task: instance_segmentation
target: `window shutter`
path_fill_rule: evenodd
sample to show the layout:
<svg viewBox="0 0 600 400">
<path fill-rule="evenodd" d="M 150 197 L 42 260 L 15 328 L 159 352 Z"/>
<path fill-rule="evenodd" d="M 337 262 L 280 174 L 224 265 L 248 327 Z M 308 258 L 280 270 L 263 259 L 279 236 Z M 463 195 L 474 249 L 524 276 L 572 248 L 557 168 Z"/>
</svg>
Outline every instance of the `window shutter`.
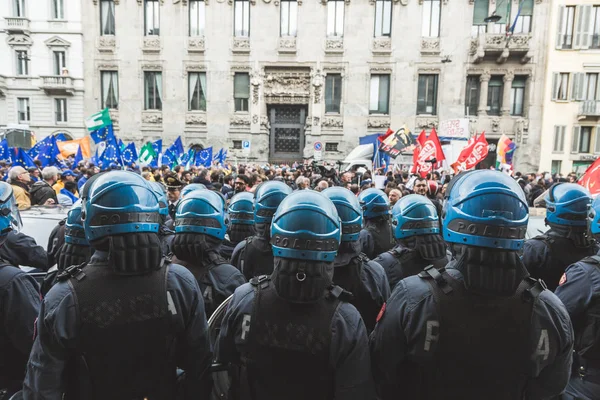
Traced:
<svg viewBox="0 0 600 400">
<path fill-rule="evenodd" d="M 562 126 L 560 132 L 560 145 L 559 150 L 561 153 L 564 152 L 564 144 L 566 132 L 566 126 Z"/>
<path fill-rule="evenodd" d="M 560 73 L 553 73 L 552 86 L 552 100 L 557 100 L 558 96 L 558 91 L 560 79 Z"/>
<path fill-rule="evenodd" d="M 579 149 L 579 144 L 581 127 L 577 126 L 575 126 L 574 128 L 573 126 L 573 131 L 572 142 L 571 153 L 578 153 Z"/>
<path fill-rule="evenodd" d="M 554 126 L 553 146 L 553 152 L 557 152 L 559 150 L 560 138 L 560 126 Z"/>
<path fill-rule="evenodd" d="M 585 73 L 573 73 L 573 83 L 571 89 L 571 100 L 576 101 L 583 100 L 584 94 Z"/>
<path fill-rule="evenodd" d="M 597 126 L 595 130 L 595 133 L 594 138 L 595 136 L 594 143 L 595 141 L 594 149 L 594 153 L 596 154 L 600 154 L 600 126 Z"/>
<path fill-rule="evenodd" d="M 580 9 L 580 15 L 579 17 L 582 22 L 581 25 L 581 38 L 580 49 L 588 49 L 591 43 L 591 36 L 593 28 L 591 18 L 592 5 L 584 5 L 579 7 Z"/>
<path fill-rule="evenodd" d="M 564 15 L 566 8 L 566 6 L 562 5 L 560 5 L 558 11 L 558 20 L 556 36 L 556 43 L 555 45 L 557 49 L 561 49 L 562 47 L 562 42 L 563 34 L 562 36 L 563 26 L 563 21 Z"/>
<path fill-rule="evenodd" d="M 489 0 L 475 0 L 474 7 L 473 21 L 473 25 L 484 25 L 485 23 L 484 19 L 489 16 Z"/>
</svg>

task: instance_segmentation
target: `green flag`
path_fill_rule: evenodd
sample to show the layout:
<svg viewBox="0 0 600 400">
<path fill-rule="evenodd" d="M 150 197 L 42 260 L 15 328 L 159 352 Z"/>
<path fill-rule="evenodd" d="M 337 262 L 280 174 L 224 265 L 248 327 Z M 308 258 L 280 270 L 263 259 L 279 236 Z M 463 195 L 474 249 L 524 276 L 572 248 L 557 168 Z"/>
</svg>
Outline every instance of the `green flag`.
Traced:
<svg viewBox="0 0 600 400">
<path fill-rule="evenodd" d="M 112 125 L 112 122 L 108 108 L 105 109 L 89 117 L 85 120 L 85 124 L 87 128 L 90 132 L 95 131 L 107 126 Z"/>
<path fill-rule="evenodd" d="M 157 155 L 153 148 L 152 143 L 148 142 L 141 148 L 139 158 L 138 160 L 140 164 L 147 165 L 152 162 L 152 161 Z"/>
</svg>

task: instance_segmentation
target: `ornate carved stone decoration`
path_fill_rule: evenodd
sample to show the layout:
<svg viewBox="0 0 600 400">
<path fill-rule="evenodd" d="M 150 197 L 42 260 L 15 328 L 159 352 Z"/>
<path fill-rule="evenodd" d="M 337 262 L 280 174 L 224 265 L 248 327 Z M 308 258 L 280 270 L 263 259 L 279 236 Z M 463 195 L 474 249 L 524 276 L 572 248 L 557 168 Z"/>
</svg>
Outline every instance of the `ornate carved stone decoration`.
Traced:
<svg viewBox="0 0 600 400">
<path fill-rule="evenodd" d="M 491 119 L 492 132 L 499 132 L 500 128 L 500 119 L 501 118 L 495 117 Z"/>
<path fill-rule="evenodd" d="M 329 117 L 325 117 L 322 121 L 322 127 L 331 128 L 343 128 L 343 120 L 340 118 Z"/>
<path fill-rule="evenodd" d="M 316 69 L 311 72 L 312 83 L 314 90 L 314 103 L 317 104 L 321 102 L 322 92 L 323 87 L 325 78 L 325 76 L 321 69 Z"/>
<path fill-rule="evenodd" d="M 162 113 L 158 112 L 157 113 L 151 112 L 144 112 L 142 116 L 142 123 L 151 124 L 162 124 Z"/>
<path fill-rule="evenodd" d="M 375 53 L 391 53 L 391 38 L 387 37 L 375 37 L 377 38 L 373 38 L 372 47 L 372 51 Z"/>
<path fill-rule="evenodd" d="M 55 47 L 70 47 L 71 43 L 57 36 L 55 36 L 43 42 L 50 48 Z"/>
<path fill-rule="evenodd" d="M 235 126 L 249 126 L 250 124 L 250 120 L 249 118 L 244 116 L 235 115 L 231 117 L 230 121 L 230 125 Z"/>
<path fill-rule="evenodd" d="M 142 70 L 147 71 L 162 71 L 162 65 L 160 64 L 153 64 L 147 63 L 141 65 Z"/>
<path fill-rule="evenodd" d="M 31 46 L 33 43 L 30 37 L 26 35 L 20 34 L 17 34 L 13 35 L 9 35 L 7 39 L 7 44 L 10 46 Z"/>
<path fill-rule="evenodd" d="M 421 53 L 424 54 L 439 54 L 440 52 L 440 38 L 427 38 L 423 37 L 422 39 L 421 37 Z"/>
<path fill-rule="evenodd" d="M 160 52 L 161 44 L 161 42 L 160 37 L 154 36 L 150 36 L 152 37 L 145 37 L 143 40 L 143 46 L 142 48 L 143 52 L 152 53 Z"/>
<path fill-rule="evenodd" d="M 437 129 L 438 127 L 438 118 L 436 117 L 421 117 L 417 116 L 415 126 L 418 129 Z"/>
<path fill-rule="evenodd" d="M 479 42 L 478 39 L 471 39 L 470 44 L 469 51 L 469 55 L 473 56 L 476 55 Z"/>
<path fill-rule="evenodd" d="M 252 124 L 258 124 L 259 122 L 259 116 L 256 114 L 255 113 L 252 117 Z"/>
<path fill-rule="evenodd" d="M 97 69 L 100 71 L 105 71 L 118 70 L 118 66 L 117 62 L 109 62 L 107 63 L 101 63 L 97 65 Z"/>
<path fill-rule="evenodd" d="M 109 113 L 112 121 L 114 125 L 118 125 L 119 121 L 119 111 L 114 109 L 109 109 Z"/>
<path fill-rule="evenodd" d="M 186 114 L 186 119 L 185 124 L 188 125 L 206 125 L 206 115 L 202 114 Z"/>
<path fill-rule="evenodd" d="M 390 74 L 394 71 L 393 70 L 392 66 L 386 65 L 379 65 L 375 64 L 375 65 L 372 64 L 369 69 L 371 74 Z"/>
<path fill-rule="evenodd" d="M 368 120 L 368 128 L 375 128 L 379 129 L 384 128 L 388 128 L 390 125 L 390 118 L 374 117 L 370 117 Z"/>
<path fill-rule="evenodd" d="M 242 53 L 249 53 L 250 51 L 250 42 L 249 38 L 233 38 L 232 49 L 233 52 Z"/>
<path fill-rule="evenodd" d="M 270 122 L 267 116 L 261 116 L 260 119 L 260 124 L 261 128 L 266 128 L 264 129 L 270 130 L 271 126 L 270 127 Z"/>
<path fill-rule="evenodd" d="M 294 37 L 281 37 L 279 40 L 279 44 L 278 49 L 279 53 L 295 53 L 296 51 L 296 38 Z"/>
<path fill-rule="evenodd" d="M 252 90 L 252 103 L 256 105 L 259 101 L 260 86 L 261 86 L 263 82 L 264 76 L 260 69 L 256 69 L 251 72 L 250 77 L 250 83 Z"/>
<path fill-rule="evenodd" d="M 313 126 L 319 126 L 320 122 L 320 118 L 318 117 L 313 117 Z"/>
<path fill-rule="evenodd" d="M 116 41 L 115 37 L 111 36 L 100 36 L 98 39 L 98 46 L 97 48 L 99 52 L 114 52 L 116 45 Z"/>
<path fill-rule="evenodd" d="M 325 52 L 328 53 L 343 53 L 344 49 L 343 39 L 339 38 L 341 39 L 326 39 L 325 44 Z"/>
<path fill-rule="evenodd" d="M 510 70 L 504 74 L 503 79 L 504 82 L 512 82 L 514 79 L 515 75 L 514 71 Z"/>
<path fill-rule="evenodd" d="M 307 102 L 310 98 L 310 76 L 308 71 L 288 70 L 266 70 L 264 81 L 264 95 L 267 103 L 290 104 L 302 104 Z"/>
<path fill-rule="evenodd" d="M 490 72 L 486 70 L 480 76 L 480 82 L 489 81 L 491 78 L 491 74 Z"/>
<path fill-rule="evenodd" d="M 252 67 L 249 65 L 233 65 L 229 68 L 231 68 L 232 73 L 239 72 L 250 72 L 252 71 Z"/>
<path fill-rule="evenodd" d="M 205 38 L 203 37 L 192 37 L 188 39 L 188 52 L 204 52 L 205 50 Z"/>
</svg>

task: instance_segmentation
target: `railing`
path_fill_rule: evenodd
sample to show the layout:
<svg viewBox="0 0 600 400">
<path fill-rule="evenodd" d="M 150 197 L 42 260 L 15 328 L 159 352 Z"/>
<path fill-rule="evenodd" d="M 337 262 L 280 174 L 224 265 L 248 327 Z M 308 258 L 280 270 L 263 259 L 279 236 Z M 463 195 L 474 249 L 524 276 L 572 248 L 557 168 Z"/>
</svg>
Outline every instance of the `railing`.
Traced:
<svg viewBox="0 0 600 400">
<path fill-rule="evenodd" d="M 579 115 L 584 116 L 589 116 L 600 117 L 600 101 L 593 100 L 589 100 L 587 101 L 583 101 L 580 106 Z"/>
<path fill-rule="evenodd" d="M 24 31 L 28 31 L 29 29 L 30 20 L 28 18 L 18 17 L 5 17 L 6 24 L 7 28 L 7 30 L 12 31 L 18 31 L 22 30 Z"/>
</svg>

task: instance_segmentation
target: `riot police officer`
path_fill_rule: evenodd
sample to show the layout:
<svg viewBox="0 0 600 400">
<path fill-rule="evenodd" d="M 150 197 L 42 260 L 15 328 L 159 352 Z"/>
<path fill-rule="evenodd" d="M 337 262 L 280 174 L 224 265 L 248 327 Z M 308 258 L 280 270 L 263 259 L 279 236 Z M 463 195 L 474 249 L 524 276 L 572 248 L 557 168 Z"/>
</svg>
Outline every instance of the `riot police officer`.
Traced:
<svg viewBox="0 0 600 400">
<path fill-rule="evenodd" d="M 415 194 L 402 197 L 392 209 L 392 223 L 394 230 L 394 236 L 398 245 L 391 250 L 380 255 L 375 261 L 381 265 L 385 270 L 391 287 L 394 288 L 399 281 L 409 276 L 416 275 L 429 265 L 439 269 L 445 266 L 449 260 L 446 249 L 446 245 L 439 233 L 439 221 L 437 212 L 435 207 L 427 197 Z"/>
<path fill-rule="evenodd" d="M 340 246 L 334 262 L 334 273 L 333 282 L 352 293 L 353 297 L 350 301 L 357 309 L 361 315 L 368 332 L 373 331 L 377 314 L 390 294 L 390 287 L 384 270 L 378 263 L 370 260 L 362 253 L 359 240 L 359 235 L 362 225 L 362 209 L 356 196 L 347 189 L 339 187 L 332 187 L 321 192 L 334 203 L 341 220 L 342 232 Z"/>
<path fill-rule="evenodd" d="M 218 343 L 218 362 L 231 363 L 236 367 L 232 389 L 240 399 L 282 399 L 295 400 L 316 399 L 373 400 L 375 396 L 372 383 L 366 330 L 358 312 L 351 304 L 344 302 L 347 293 L 337 286 L 332 286 L 333 266 L 341 235 L 340 222 L 335 206 L 319 192 L 300 191 L 292 193 L 282 201 L 273 219 L 271 234 L 275 267 L 272 275 L 253 278 L 250 283 L 239 287 L 232 297 L 222 323 Z"/>
<path fill-rule="evenodd" d="M 572 329 L 569 317 L 559 299 L 539 281 L 529 277 L 518 252 L 522 246 L 528 223 L 528 208 L 524 193 L 512 178 L 500 172 L 487 170 L 478 170 L 455 176 L 444 210 L 443 235 L 455 256 L 443 270 L 429 267 L 419 274 L 400 281 L 378 317 L 379 321 L 371 338 L 372 359 L 376 383 L 382 400 L 396 399 L 401 392 L 406 399 L 484 399 L 488 400 L 535 399 L 547 398 L 561 393 L 568 381 L 573 343 Z"/>
<path fill-rule="evenodd" d="M 0 376 L 0 399 L 7 399 L 21 388 L 26 369 L 27 360 L 33 344 L 34 328 L 34 322 L 38 315 L 41 301 L 37 283 L 32 277 L 17 267 L 11 265 L 4 260 L 0 260 L 0 322 Z M 22 225 L 18 209 L 13 194 L 12 187 L 4 182 L 0 182 L 0 244 L 4 246 L 9 232 L 18 232 Z"/>
<path fill-rule="evenodd" d="M 252 277 L 271 273 L 274 267 L 272 250 L 270 242 L 270 229 L 273 216 L 277 208 L 284 198 L 292 192 L 292 189 L 283 182 L 275 181 L 268 181 L 259 185 L 255 192 L 254 201 L 254 212 L 255 230 L 256 234 L 239 243 L 233 252 L 231 260 L 232 264 L 242 271 L 247 280 L 251 279 Z"/>
<path fill-rule="evenodd" d="M 65 232 L 64 243 L 58 253 L 57 267 L 60 272 L 73 265 L 79 265 L 88 262 L 91 256 L 92 251 L 84 232 L 83 223 L 81 220 L 82 203 L 79 199 L 72 207 L 68 214 L 65 225 Z"/>
<path fill-rule="evenodd" d="M 387 196 L 382 190 L 371 188 L 360 193 L 358 198 L 363 209 L 364 227 L 360 233 L 360 239 L 362 252 L 372 259 L 394 247 L 394 242 L 392 232 L 392 227 L 390 221 L 390 211 L 389 200 Z"/>
<path fill-rule="evenodd" d="M 189 269 L 197 280 L 204 297 L 204 303 L 207 315 L 211 315 L 214 310 L 241 285 L 246 282 L 241 272 L 227 262 L 218 252 L 219 247 L 225 236 L 226 229 L 224 207 L 224 202 L 220 193 L 204 189 L 193 191 L 180 201 L 177 207 L 175 222 L 175 238 L 172 245 L 174 255 L 172 261 Z"/>
<path fill-rule="evenodd" d="M 586 257 L 597 254 L 600 249 L 589 233 L 588 218 L 591 205 L 591 197 L 588 191 L 578 184 L 566 183 L 559 183 L 552 186 L 549 190 L 545 200 L 547 206 L 546 217 L 546 224 L 550 226 L 550 230 L 544 234 L 529 240 L 525 244 L 523 250 L 523 261 L 530 274 L 536 278 L 542 279 L 550 290 L 555 290 L 562 275 L 568 266 Z"/>
<path fill-rule="evenodd" d="M 202 295 L 192 274 L 182 266 L 168 263 L 162 255 L 158 231 L 161 220 L 157 196 L 141 176 L 127 171 L 112 171 L 90 178 L 82 192 L 82 218 L 87 239 L 95 251 L 87 266 L 70 266 L 59 277 L 59 281 L 49 292 L 43 302 L 37 324 L 37 334 L 31 354 L 23 391 L 25 399 L 71 398 L 76 399 L 108 399 L 175 398 L 177 367 L 185 370 L 186 378 L 181 389 L 185 398 L 191 399 L 208 394 L 201 381 L 212 359 Z"/>
<path fill-rule="evenodd" d="M 226 258 L 230 259 L 235 248 L 240 242 L 251 236 L 255 233 L 254 228 L 253 201 L 253 193 L 249 192 L 240 192 L 233 196 L 228 208 L 229 214 L 229 226 L 226 238 L 221 246 L 221 255 Z"/>
<path fill-rule="evenodd" d="M 591 399 L 595 400 L 600 398 L 600 258 L 597 254 L 586 258 L 568 267 L 560 280 L 555 293 L 565 306 L 573 323 L 575 334 L 575 350 L 571 378 L 562 399 Z M 600 198 L 596 198 L 593 205 L 595 215 L 591 228 L 591 233 L 595 236 L 600 234 Z"/>
</svg>

